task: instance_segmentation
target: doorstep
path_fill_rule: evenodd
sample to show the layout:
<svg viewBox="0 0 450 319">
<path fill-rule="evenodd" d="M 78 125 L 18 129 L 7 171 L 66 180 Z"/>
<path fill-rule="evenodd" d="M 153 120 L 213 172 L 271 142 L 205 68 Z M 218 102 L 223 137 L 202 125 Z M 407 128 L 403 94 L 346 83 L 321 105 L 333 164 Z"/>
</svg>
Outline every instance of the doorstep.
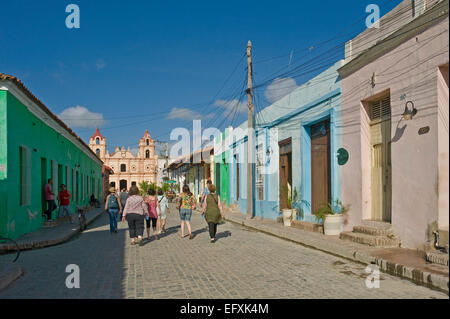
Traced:
<svg viewBox="0 0 450 319">
<path fill-rule="evenodd" d="M 449 271 L 448 267 L 427 263 L 423 255 L 414 250 L 402 248 L 378 248 L 339 239 L 339 236 L 326 236 L 320 233 L 307 231 L 292 227 L 286 227 L 274 220 L 268 220 L 266 219 L 262 222 L 256 219 L 247 219 L 245 214 L 239 213 L 225 213 L 225 220 L 271 235 L 300 244 L 307 247 L 315 249 L 340 257 L 365 264 L 375 264 L 379 266 L 381 271 L 403 278 L 410 280 L 417 284 L 448 293 L 449 293 Z"/>
<path fill-rule="evenodd" d="M 24 250 L 37 249 L 60 244 L 66 242 L 76 235 L 80 232 L 80 226 L 78 221 L 78 217 L 74 212 L 72 225 L 68 220 L 64 220 L 61 222 L 54 222 L 53 227 L 43 227 L 33 232 L 25 234 L 16 239 L 15 240 L 19 246 L 20 250 Z M 88 225 L 98 218 L 104 212 L 104 208 L 91 208 L 86 214 L 86 221 Z M 2 244 L 0 247 L 0 251 L 16 251 L 16 246 L 12 244 Z"/>
</svg>

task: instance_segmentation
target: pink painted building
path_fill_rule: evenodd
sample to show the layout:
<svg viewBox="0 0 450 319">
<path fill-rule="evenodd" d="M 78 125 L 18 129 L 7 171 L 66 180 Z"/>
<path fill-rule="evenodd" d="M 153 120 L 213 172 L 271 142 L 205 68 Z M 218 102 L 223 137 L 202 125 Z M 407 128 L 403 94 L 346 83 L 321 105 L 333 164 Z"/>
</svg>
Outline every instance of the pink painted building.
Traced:
<svg viewBox="0 0 450 319">
<path fill-rule="evenodd" d="M 380 20 L 380 29 L 368 29 L 346 45 L 346 64 L 338 70 L 342 78 L 342 144 L 349 154 L 348 162 L 341 167 L 342 177 L 342 202 L 350 206 L 348 223 L 343 230 L 350 231 L 353 227 L 372 221 L 390 226 L 403 247 L 425 250 L 431 240 L 430 230 L 439 229 L 441 244 L 448 244 L 449 207 L 449 7 L 449 1 L 405 0 Z"/>
</svg>

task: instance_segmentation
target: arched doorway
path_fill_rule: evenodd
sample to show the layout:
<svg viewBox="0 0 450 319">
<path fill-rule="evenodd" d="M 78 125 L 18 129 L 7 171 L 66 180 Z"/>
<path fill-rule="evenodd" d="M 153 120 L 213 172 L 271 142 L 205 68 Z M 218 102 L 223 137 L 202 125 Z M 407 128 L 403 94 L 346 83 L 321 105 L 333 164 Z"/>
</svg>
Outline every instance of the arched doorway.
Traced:
<svg viewBox="0 0 450 319">
<path fill-rule="evenodd" d="M 124 179 L 120 180 L 120 190 L 127 189 L 127 180 L 122 180 Z"/>
</svg>

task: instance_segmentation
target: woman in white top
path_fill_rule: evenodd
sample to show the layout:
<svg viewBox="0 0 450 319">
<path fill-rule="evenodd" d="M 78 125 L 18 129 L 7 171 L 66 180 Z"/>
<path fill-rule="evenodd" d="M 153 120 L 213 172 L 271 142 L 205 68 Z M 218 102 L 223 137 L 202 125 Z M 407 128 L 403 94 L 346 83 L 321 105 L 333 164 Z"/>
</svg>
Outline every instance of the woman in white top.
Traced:
<svg viewBox="0 0 450 319">
<path fill-rule="evenodd" d="M 167 213 L 170 213 L 167 196 L 166 198 L 161 188 L 158 191 L 158 196 L 157 196 L 160 209 L 158 213 L 158 217 L 160 218 L 161 222 L 161 226 L 162 232 L 166 233 L 166 223 Z"/>
</svg>

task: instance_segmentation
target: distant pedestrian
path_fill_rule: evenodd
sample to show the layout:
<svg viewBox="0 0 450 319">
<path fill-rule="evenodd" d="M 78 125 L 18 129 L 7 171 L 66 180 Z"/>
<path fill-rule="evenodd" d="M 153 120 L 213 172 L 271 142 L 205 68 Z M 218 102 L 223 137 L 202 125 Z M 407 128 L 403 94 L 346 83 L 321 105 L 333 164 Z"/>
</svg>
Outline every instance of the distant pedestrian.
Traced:
<svg viewBox="0 0 450 319">
<path fill-rule="evenodd" d="M 122 205 L 123 209 L 125 207 L 126 201 L 128 197 L 129 196 L 127 191 L 126 189 L 122 189 L 122 190 L 119 196 L 120 197 L 120 201 Z M 122 216 L 120 213 L 119 220 L 122 220 Z"/>
<path fill-rule="evenodd" d="M 51 220 L 52 214 L 52 213 L 57 207 L 54 199 L 54 195 L 55 195 L 52 190 L 52 183 L 53 183 L 52 179 L 48 179 L 48 183 L 46 184 L 45 185 L 43 190 L 44 192 L 45 199 L 47 203 L 47 210 L 43 213 L 46 217 L 47 221 Z"/>
<path fill-rule="evenodd" d="M 158 189 L 158 201 L 160 209 L 159 211 L 159 215 L 161 223 L 161 228 L 162 232 L 166 233 L 166 225 L 167 213 L 170 213 L 167 196 L 164 194 L 162 189 Z"/>
<path fill-rule="evenodd" d="M 111 235 L 113 232 L 116 233 L 118 232 L 117 227 L 117 219 L 118 213 L 122 213 L 122 206 L 119 199 L 117 195 L 114 187 L 110 187 L 109 192 L 109 194 L 106 199 L 105 210 L 109 215 L 110 223 L 110 229 Z"/>
<path fill-rule="evenodd" d="M 208 223 L 209 227 L 210 239 L 211 243 L 215 243 L 215 238 L 217 231 L 217 225 L 221 222 L 224 217 L 223 211 L 220 198 L 216 193 L 215 195 L 216 187 L 212 184 L 210 184 L 209 187 L 210 194 L 207 195 L 203 203 L 203 212 Z"/>
<path fill-rule="evenodd" d="M 61 184 L 61 190 L 58 194 L 58 198 L 59 204 L 60 205 L 59 209 L 58 218 L 63 218 L 66 214 L 69 218 L 70 223 L 73 223 L 72 214 L 71 210 L 70 209 L 70 199 L 71 195 L 69 191 L 66 188 L 64 184 Z"/>
<path fill-rule="evenodd" d="M 192 211 L 196 206 L 196 201 L 195 196 L 191 193 L 188 185 L 183 185 L 183 191 L 180 195 L 177 207 L 180 211 L 181 229 L 181 237 L 184 238 L 184 224 L 186 223 L 189 233 L 189 239 L 192 239 L 192 232 L 191 228 L 190 221 L 192 215 Z"/>
<path fill-rule="evenodd" d="M 99 206 L 100 204 L 100 203 L 98 199 L 97 200 L 94 193 L 92 193 L 90 197 L 90 205 L 92 206 L 101 207 Z"/>
<path fill-rule="evenodd" d="M 136 245 L 136 240 L 141 247 L 142 245 L 142 238 L 144 231 L 144 224 L 145 216 L 148 216 L 148 205 L 144 200 L 139 194 L 139 190 L 137 186 L 133 185 L 130 189 L 128 194 L 129 196 L 126 203 L 123 213 L 122 221 L 127 220 L 129 227 L 130 236 L 132 245 Z"/>
<path fill-rule="evenodd" d="M 201 203 L 203 203 L 207 195 L 210 194 L 209 190 L 209 186 L 212 185 L 212 181 L 209 179 L 208 178 L 207 184 L 203 191 L 201 199 Z M 202 219 L 205 220 L 206 225 L 205 229 L 208 230 L 208 224 L 205 219 L 205 215 L 203 213 L 202 215 Z"/>
<path fill-rule="evenodd" d="M 158 218 L 158 208 L 160 211 L 160 206 L 158 200 L 156 196 L 156 191 L 153 189 L 149 189 L 147 193 L 148 195 L 145 199 L 146 204 L 147 202 L 148 208 L 148 218 L 146 218 L 146 226 L 148 238 L 149 241 L 150 239 L 150 227 L 152 227 L 153 231 L 153 233 L 156 239 L 159 240 L 158 234 L 159 235 L 161 231 L 160 226 L 160 221 Z"/>
</svg>

